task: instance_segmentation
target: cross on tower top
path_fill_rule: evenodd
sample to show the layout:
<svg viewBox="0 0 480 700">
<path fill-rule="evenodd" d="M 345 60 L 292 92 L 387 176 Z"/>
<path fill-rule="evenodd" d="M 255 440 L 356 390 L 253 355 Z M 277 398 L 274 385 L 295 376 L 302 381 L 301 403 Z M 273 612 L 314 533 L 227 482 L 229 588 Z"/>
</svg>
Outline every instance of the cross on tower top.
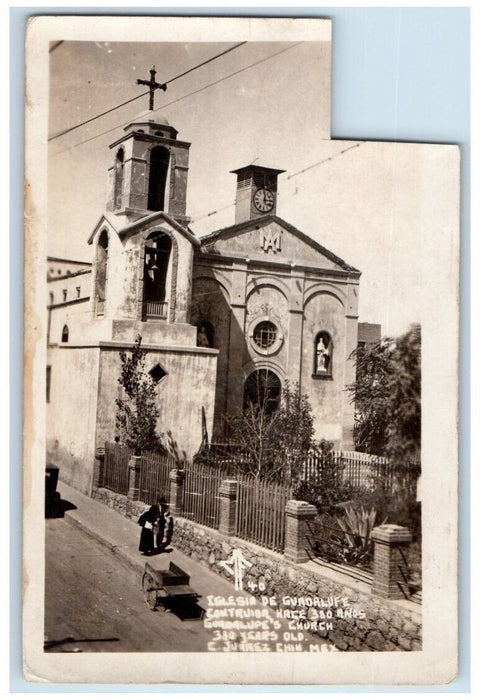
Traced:
<svg viewBox="0 0 480 700">
<path fill-rule="evenodd" d="M 166 83 L 162 84 L 155 82 L 156 71 L 154 65 L 150 71 L 150 80 L 137 79 L 137 84 L 145 85 L 149 86 L 149 110 L 153 112 L 154 106 L 154 93 L 155 89 L 161 89 L 166 92 L 167 87 Z"/>
</svg>

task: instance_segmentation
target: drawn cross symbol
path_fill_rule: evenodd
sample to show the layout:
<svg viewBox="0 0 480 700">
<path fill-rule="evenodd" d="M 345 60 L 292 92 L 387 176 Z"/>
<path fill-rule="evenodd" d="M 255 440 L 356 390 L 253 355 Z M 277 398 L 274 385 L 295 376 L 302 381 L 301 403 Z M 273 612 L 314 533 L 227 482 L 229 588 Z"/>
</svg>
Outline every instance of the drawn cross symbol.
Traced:
<svg viewBox="0 0 480 700">
<path fill-rule="evenodd" d="M 154 65 L 150 71 L 150 80 L 137 79 L 137 84 L 149 86 L 149 110 L 153 112 L 154 106 L 154 93 L 155 89 L 161 89 L 166 92 L 167 88 L 166 83 L 162 84 L 155 82 L 156 71 Z"/>
<path fill-rule="evenodd" d="M 235 590 L 243 590 L 243 574 L 246 568 L 250 567 L 252 563 L 245 559 L 240 549 L 235 549 L 229 559 L 220 562 L 220 565 L 224 567 L 227 572 L 234 576 Z M 233 564 L 233 568 L 229 566 Z"/>
</svg>

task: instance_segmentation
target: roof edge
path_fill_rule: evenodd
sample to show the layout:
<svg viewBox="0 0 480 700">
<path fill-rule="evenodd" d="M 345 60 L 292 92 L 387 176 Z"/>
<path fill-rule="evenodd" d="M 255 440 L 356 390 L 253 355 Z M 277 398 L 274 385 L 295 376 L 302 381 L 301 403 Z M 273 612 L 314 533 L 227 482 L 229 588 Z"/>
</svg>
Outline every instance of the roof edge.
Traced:
<svg viewBox="0 0 480 700">
<path fill-rule="evenodd" d="M 275 215 L 269 214 L 262 217 L 241 222 L 215 231 L 200 239 L 201 245 L 207 244 L 216 240 L 225 234 L 230 234 L 247 228 L 253 224 L 257 226 L 272 221 L 277 223 L 288 230 L 309 245 L 313 247 L 319 252 L 333 262 L 348 271 L 362 274 L 361 271 L 351 265 L 307 235 L 288 222 Z"/>
</svg>

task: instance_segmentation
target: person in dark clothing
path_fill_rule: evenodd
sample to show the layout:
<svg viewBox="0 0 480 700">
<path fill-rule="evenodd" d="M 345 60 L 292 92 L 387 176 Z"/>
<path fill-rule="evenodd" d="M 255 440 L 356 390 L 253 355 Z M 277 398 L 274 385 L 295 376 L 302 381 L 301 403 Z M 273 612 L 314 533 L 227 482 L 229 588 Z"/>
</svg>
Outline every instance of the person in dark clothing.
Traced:
<svg viewBox="0 0 480 700">
<path fill-rule="evenodd" d="M 163 539 L 165 531 L 165 527 L 167 523 L 166 514 L 168 510 L 168 505 L 166 501 L 165 497 L 161 497 L 158 504 L 159 510 L 159 517 L 155 528 L 156 538 L 156 546 L 158 552 L 164 547 Z"/>
<path fill-rule="evenodd" d="M 142 527 L 139 546 L 139 550 L 145 555 L 153 554 L 154 550 L 154 530 L 160 517 L 160 509 L 158 505 L 152 505 L 149 510 L 142 514 L 137 523 Z"/>
</svg>

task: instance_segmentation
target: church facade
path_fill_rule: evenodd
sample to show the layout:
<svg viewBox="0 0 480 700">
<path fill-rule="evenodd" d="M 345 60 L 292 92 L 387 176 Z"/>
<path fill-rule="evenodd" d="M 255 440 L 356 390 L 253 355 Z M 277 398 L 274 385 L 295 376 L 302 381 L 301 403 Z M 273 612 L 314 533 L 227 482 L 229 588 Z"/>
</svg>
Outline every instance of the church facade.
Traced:
<svg viewBox="0 0 480 700">
<path fill-rule="evenodd" d="M 344 387 L 355 380 L 355 369 L 349 355 L 357 347 L 359 272 L 277 215 L 277 179 L 282 170 L 250 164 L 233 171 L 237 179 L 235 223 L 199 240 L 190 228 L 186 210 L 189 143 L 177 139 L 177 131 L 163 118 L 145 113 L 126 126 L 123 135 L 110 146 L 112 152 L 107 207 L 88 239 L 92 247 L 92 266 L 73 270 L 82 283 L 69 281 L 68 275 L 50 279 L 47 384 L 47 454 L 61 468 L 62 478 L 87 493 L 91 490 L 95 449 L 115 437 L 116 398 L 120 397 L 120 351 L 130 349 L 139 334 L 146 354 L 146 366 L 157 386 L 160 433 L 170 429 L 180 448 L 191 456 L 198 450 L 207 431 L 210 441 L 221 442 L 225 435 L 225 418 L 241 411 L 248 400 L 256 400 L 267 385 L 274 401 L 280 401 L 282 386 L 298 382 L 312 405 L 316 438 L 332 440 L 338 449 L 352 449 L 353 407 Z"/>
</svg>

